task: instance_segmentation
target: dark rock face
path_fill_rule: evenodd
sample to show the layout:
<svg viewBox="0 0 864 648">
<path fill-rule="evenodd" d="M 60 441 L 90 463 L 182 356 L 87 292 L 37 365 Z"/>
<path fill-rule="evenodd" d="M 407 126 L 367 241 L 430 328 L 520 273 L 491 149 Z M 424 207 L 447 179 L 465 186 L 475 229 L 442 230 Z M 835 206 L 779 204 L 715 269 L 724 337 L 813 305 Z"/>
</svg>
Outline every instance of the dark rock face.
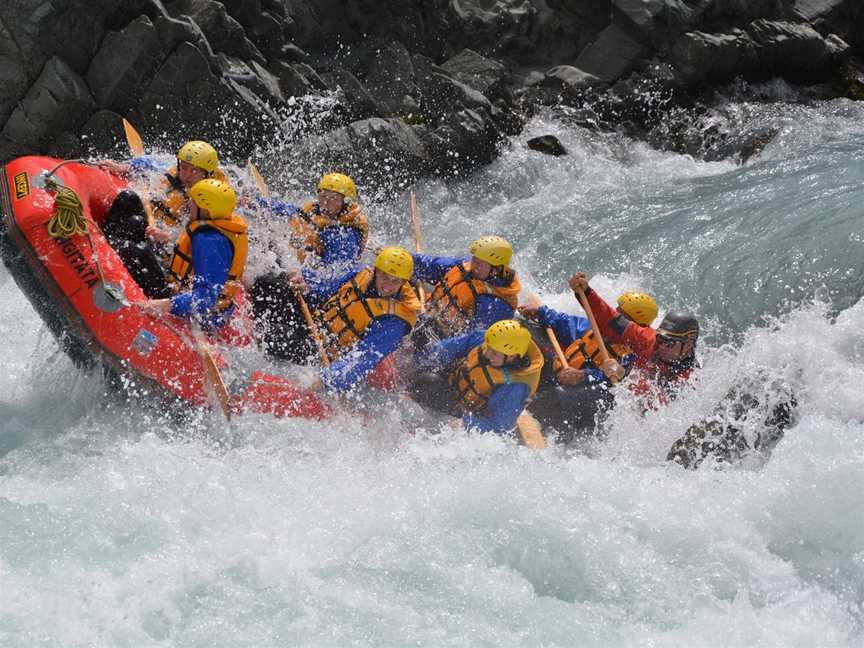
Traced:
<svg viewBox="0 0 864 648">
<path fill-rule="evenodd" d="M 224 157 L 243 160 L 258 148 L 274 149 L 276 141 L 305 152 L 299 174 L 335 167 L 348 169 L 371 182 L 392 186 L 423 173 L 461 173 L 494 159 L 504 138 L 516 134 L 539 105 L 569 105 L 569 118 L 592 128 L 616 128 L 661 147 L 701 154 L 745 156 L 768 136 L 695 143 L 689 126 L 712 101 L 713 88 L 740 78 L 757 81 L 779 76 L 798 84 L 819 84 L 821 97 L 833 91 L 864 98 L 864 77 L 853 55 L 864 55 L 864 3 L 859 0 L 406 0 L 399 2 L 320 0 L 102 0 L 8 1 L 0 4 L 0 155 L 5 159 L 23 153 L 53 152 L 71 156 L 118 146 L 120 118 L 129 118 L 152 145 L 174 148 L 190 137 L 212 140 Z"/>
</svg>

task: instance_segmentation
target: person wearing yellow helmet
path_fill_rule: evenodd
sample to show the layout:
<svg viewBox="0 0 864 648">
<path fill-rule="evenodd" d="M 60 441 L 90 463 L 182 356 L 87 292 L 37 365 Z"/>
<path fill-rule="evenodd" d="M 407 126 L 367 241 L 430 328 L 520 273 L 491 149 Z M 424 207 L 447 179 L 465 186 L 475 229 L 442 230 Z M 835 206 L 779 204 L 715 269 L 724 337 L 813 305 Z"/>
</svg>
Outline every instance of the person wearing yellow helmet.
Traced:
<svg viewBox="0 0 864 648">
<path fill-rule="evenodd" d="M 619 380 L 627 375 L 636 358 L 634 351 L 625 344 L 604 339 L 605 345 L 610 357 L 608 364 L 601 364 L 599 346 L 588 318 L 559 312 L 547 306 L 522 305 L 517 308 L 521 315 L 539 325 L 536 336 L 547 360 L 546 368 L 536 398 L 530 407 L 531 412 L 544 427 L 552 427 L 559 432 L 559 442 L 567 443 L 575 437 L 595 434 L 597 424 L 614 405 L 614 392 L 612 379 Z M 623 302 L 633 316 L 650 323 L 656 316 L 657 309 L 653 299 L 645 293 L 628 292 L 619 297 L 619 304 Z M 567 359 L 567 365 L 563 364 L 542 329 L 551 328 Z"/>
<path fill-rule="evenodd" d="M 289 218 L 289 226 L 292 246 L 296 249 L 300 262 L 310 261 L 319 266 L 343 265 L 358 261 L 366 246 L 368 239 L 368 220 L 358 201 L 357 188 L 352 178 L 340 172 L 331 172 L 322 176 L 317 185 L 317 200 L 307 202 Z"/>
<path fill-rule="evenodd" d="M 643 409 L 653 409 L 668 402 L 676 397 L 678 391 L 690 382 L 699 366 L 695 354 L 699 333 L 699 323 L 692 313 L 672 311 L 666 314 L 656 330 L 629 317 L 625 311 L 629 304 L 620 302 L 616 310 L 591 289 L 586 273 L 578 272 L 569 279 L 570 286 L 575 290 L 579 288 L 583 290 L 593 311 L 602 335 L 614 343 L 624 343 L 632 349 L 636 357 L 634 361 L 634 375 L 629 382 L 629 388 L 639 397 Z M 652 314 L 650 308 L 643 322 Z"/>
<path fill-rule="evenodd" d="M 489 235 L 477 239 L 467 248 L 470 256 L 457 258 L 414 254 L 416 278 L 431 285 L 432 289 L 425 309 L 423 336 L 415 335 L 415 345 L 420 349 L 432 338 L 450 337 L 475 329 L 485 330 L 494 322 L 513 317 L 521 285 L 515 273 L 510 267 L 513 250 L 509 242 L 500 236 Z"/>
<path fill-rule="evenodd" d="M 190 189 L 190 221 L 175 246 L 170 266 L 170 281 L 175 293 L 171 298 L 146 302 L 144 306 L 183 317 L 195 317 L 207 329 L 219 329 L 229 321 L 235 309 L 234 301 L 245 267 L 248 248 L 247 224 L 234 211 L 238 198 L 233 188 L 226 182 L 211 177 L 195 183 Z"/>
<path fill-rule="evenodd" d="M 527 402 L 536 392 L 544 363 L 543 355 L 526 327 L 516 320 L 506 319 L 491 324 L 485 331 L 474 331 L 430 344 L 419 357 L 419 365 L 424 371 L 415 380 L 411 389 L 412 396 L 422 405 L 453 415 L 461 416 L 466 429 L 482 432 L 511 433 Z"/>
<path fill-rule="evenodd" d="M 372 266 L 330 279 L 322 279 L 321 275 L 306 269 L 302 272 L 289 273 L 280 293 L 274 289 L 275 298 L 268 310 L 266 300 L 254 300 L 253 305 L 265 344 L 265 350 L 274 357 L 304 364 L 317 359 L 317 350 L 311 342 L 311 334 L 303 318 L 297 295 L 302 293 L 313 308 L 312 316 L 323 336 L 324 350 L 330 362 L 329 367 L 322 370 L 322 382 L 330 390 L 343 393 L 374 371 L 381 361 L 398 348 L 402 340 L 411 330 L 421 309 L 420 301 L 409 282 L 413 273 L 413 259 L 408 251 L 400 247 L 386 247 L 379 252 Z"/>
</svg>

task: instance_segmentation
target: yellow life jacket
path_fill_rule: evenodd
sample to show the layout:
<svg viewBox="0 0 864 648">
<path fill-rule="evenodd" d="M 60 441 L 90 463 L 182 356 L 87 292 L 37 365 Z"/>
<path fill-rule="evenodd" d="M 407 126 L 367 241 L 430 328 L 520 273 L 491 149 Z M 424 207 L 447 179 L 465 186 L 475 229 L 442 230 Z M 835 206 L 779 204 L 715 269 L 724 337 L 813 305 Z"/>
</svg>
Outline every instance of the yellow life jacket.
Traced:
<svg viewBox="0 0 864 648">
<path fill-rule="evenodd" d="M 580 369 L 593 368 L 600 369 L 599 362 L 600 347 L 592 329 L 589 329 L 583 336 L 574 341 L 564 350 L 564 354 L 567 359 L 569 367 Z M 628 345 L 621 343 L 614 343 L 604 340 L 610 357 L 620 363 L 625 356 L 634 353 Z M 562 367 L 561 360 L 556 356 L 553 366 L 557 373 Z"/>
<path fill-rule="evenodd" d="M 483 344 L 476 346 L 451 371 L 449 382 L 456 392 L 457 401 L 465 412 L 480 413 L 485 409 L 489 399 L 497 387 L 504 384 L 521 383 L 528 385 L 530 390 L 529 399 L 536 392 L 539 382 L 544 361 L 542 353 L 532 340 L 521 365 L 517 367 L 492 367 L 482 354 Z"/>
<path fill-rule="evenodd" d="M 247 223 L 235 213 L 230 218 L 198 219 L 189 222 L 176 243 L 171 261 L 168 280 L 177 293 L 188 285 L 194 273 L 192 254 L 192 238 L 199 231 L 209 229 L 217 230 L 231 242 L 233 254 L 226 283 L 216 305 L 216 310 L 221 310 L 231 305 L 240 283 L 245 267 L 248 251 Z"/>
<path fill-rule="evenodd" d="M 342 226 L 351 227 L 357 229 L 361 233 L 360 252 L 364 252 L 368 239 L 368 221 L 365 214 L 358 204 L 354 202 L 348 203 L 336 218 L 332 219 L 325 216 L 320 213 L 318 204 L 314 202 L 305 203 L 299 213 L 290 219 L 289 224 L 292 245 L 296 248 L 298 259 L 302 264 L 308 254 L 312 253 L 321 256 L 324 250 L 320 238 L 321 231 L 329 227 Z"/>
<path fill-rule="evenodd" d="M 373 320 L 389 314 L 404 320 L 412 329 L 422 305 L 409 283 L 404 283 L 397 297 L 380 298 L 367 296 L 367 292 L 373 281 L 374 273 L 370 267 L 361 271 L 347 282 L 316 311 L 316 319 L 328 333 L 325 347 L 329 356 L 335 359 L 359 341 Z"/>
<path fill-rule="evenodd" d="M 459 263 L 449 270 L 436 285 L 426 304 L 426 311 L 444 337 L 450 337 L 458 334 L 465 330 L 473 317 L 477 298 L 480 294 L 490 294 L 503 300 L 515 310 L 521 285 L 514 272 L 508 270 L 510 282 L 505 286 L 497 286 L 487 281 L 474 278 L 470 275 L 471 260 Z"/>
<path fill-rule="evenodd" d="M 157 217 L 170 226 L 174 226 L 188 218 L 189 214 L 187 193 L 178 175 L 177 169 L 174 167 L 165 173 L 161 184 L 164 194 L 160 197 L 152 198 L 150 202 L 154 216 Z M 219 168 L 207 177 L 228 181 L 225 175 Z"/>
</svg>

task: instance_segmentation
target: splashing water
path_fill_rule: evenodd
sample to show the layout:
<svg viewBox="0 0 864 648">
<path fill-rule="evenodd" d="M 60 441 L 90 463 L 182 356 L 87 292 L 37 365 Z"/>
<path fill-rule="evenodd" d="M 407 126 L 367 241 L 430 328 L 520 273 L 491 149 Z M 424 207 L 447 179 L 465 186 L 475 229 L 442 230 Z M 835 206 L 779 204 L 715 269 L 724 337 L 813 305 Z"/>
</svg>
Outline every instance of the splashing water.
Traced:
<svg viewBox="0 0 864 648">
<path fill-rule="evenodd" d="M 786 107 L 759 115 L 780 129 L 763 155 L 740 167 L 660 153 L 615 135 L 596 135 L 541 116 L 490 166 L 467 178 L 418 186 L 427 250 L 459 255 L 476 236 L 494 232 L 513 240 L 523 281 L 558 309 L 579 312 L 564 286 L 572 271 L 586 270 L 598 292 L 611 299 L 622 289 L 643 287 L 654 292 L 662 309 L 691 308 L 704 323 L 699 386 L 663 410 L 642 417 L 624 394 L 608 423 L 609 438 L 587 455 L 558 447 L 535 453 L 504 439 L 467 436 L 420 422 L 411 406 L 342 414 L 324 424 L 246 415 L 228 425 L 207 414 L 179 426 L 142 406 L 112 399 L 99 379 L 78 370 L 62 355 L 4 269 L 0 271 L 0 326 L 6 346 L 0 388 L 0 646 L 541 645 L 857 646 L 864 642 L 864 401 L 864 281 L 860 210 L 864 182 L 863 107 L 835 101 L 816 108 Z M 704 416 L 736 381 L 764 370 L 795 388 L 800 416 L 764 466 L 685 471 L 664 461 L 669 445 L 693 422 Z M 369 204 L 374 228 L 384 240 L 410 242 L 407 201 Z M 525 139 L 548 131 L 558 135 L 571 155 L 554 159 L 524 149 Z M 294 187 L 284 197 L 300 201 L 304 192 Z"/>
</svg>

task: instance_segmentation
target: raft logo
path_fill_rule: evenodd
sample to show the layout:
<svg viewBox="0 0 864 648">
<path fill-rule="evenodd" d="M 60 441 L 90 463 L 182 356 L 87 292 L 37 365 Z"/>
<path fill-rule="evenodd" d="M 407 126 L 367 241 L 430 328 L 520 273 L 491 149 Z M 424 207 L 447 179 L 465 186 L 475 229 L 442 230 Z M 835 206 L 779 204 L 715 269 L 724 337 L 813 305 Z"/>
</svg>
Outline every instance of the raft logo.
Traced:
<svg viewBox="0 0 864 648">
<path fill-rule="evenodd" d="M 91 289 L 100 281 L 96 271 L 78 249 L 75 243 L 71 240 L 58 238 L 56 240 L 65 259 L 83 282 Z"/>
<path fill-rule="evenodd" d="M 15 175 L 14 178 L 15 196 L 18 201 L 30 194 L 30 185 L 28 176 L 26 172 L 22 172 Z"/>
<path fill-rule="evenodd" d="M 156 335 L 144 329 L 141 329 L 133 341 L 132 346 L 140 355 L 146 357 L 151 353 L 158 343 L 158 339 Z"/>
</svg>

